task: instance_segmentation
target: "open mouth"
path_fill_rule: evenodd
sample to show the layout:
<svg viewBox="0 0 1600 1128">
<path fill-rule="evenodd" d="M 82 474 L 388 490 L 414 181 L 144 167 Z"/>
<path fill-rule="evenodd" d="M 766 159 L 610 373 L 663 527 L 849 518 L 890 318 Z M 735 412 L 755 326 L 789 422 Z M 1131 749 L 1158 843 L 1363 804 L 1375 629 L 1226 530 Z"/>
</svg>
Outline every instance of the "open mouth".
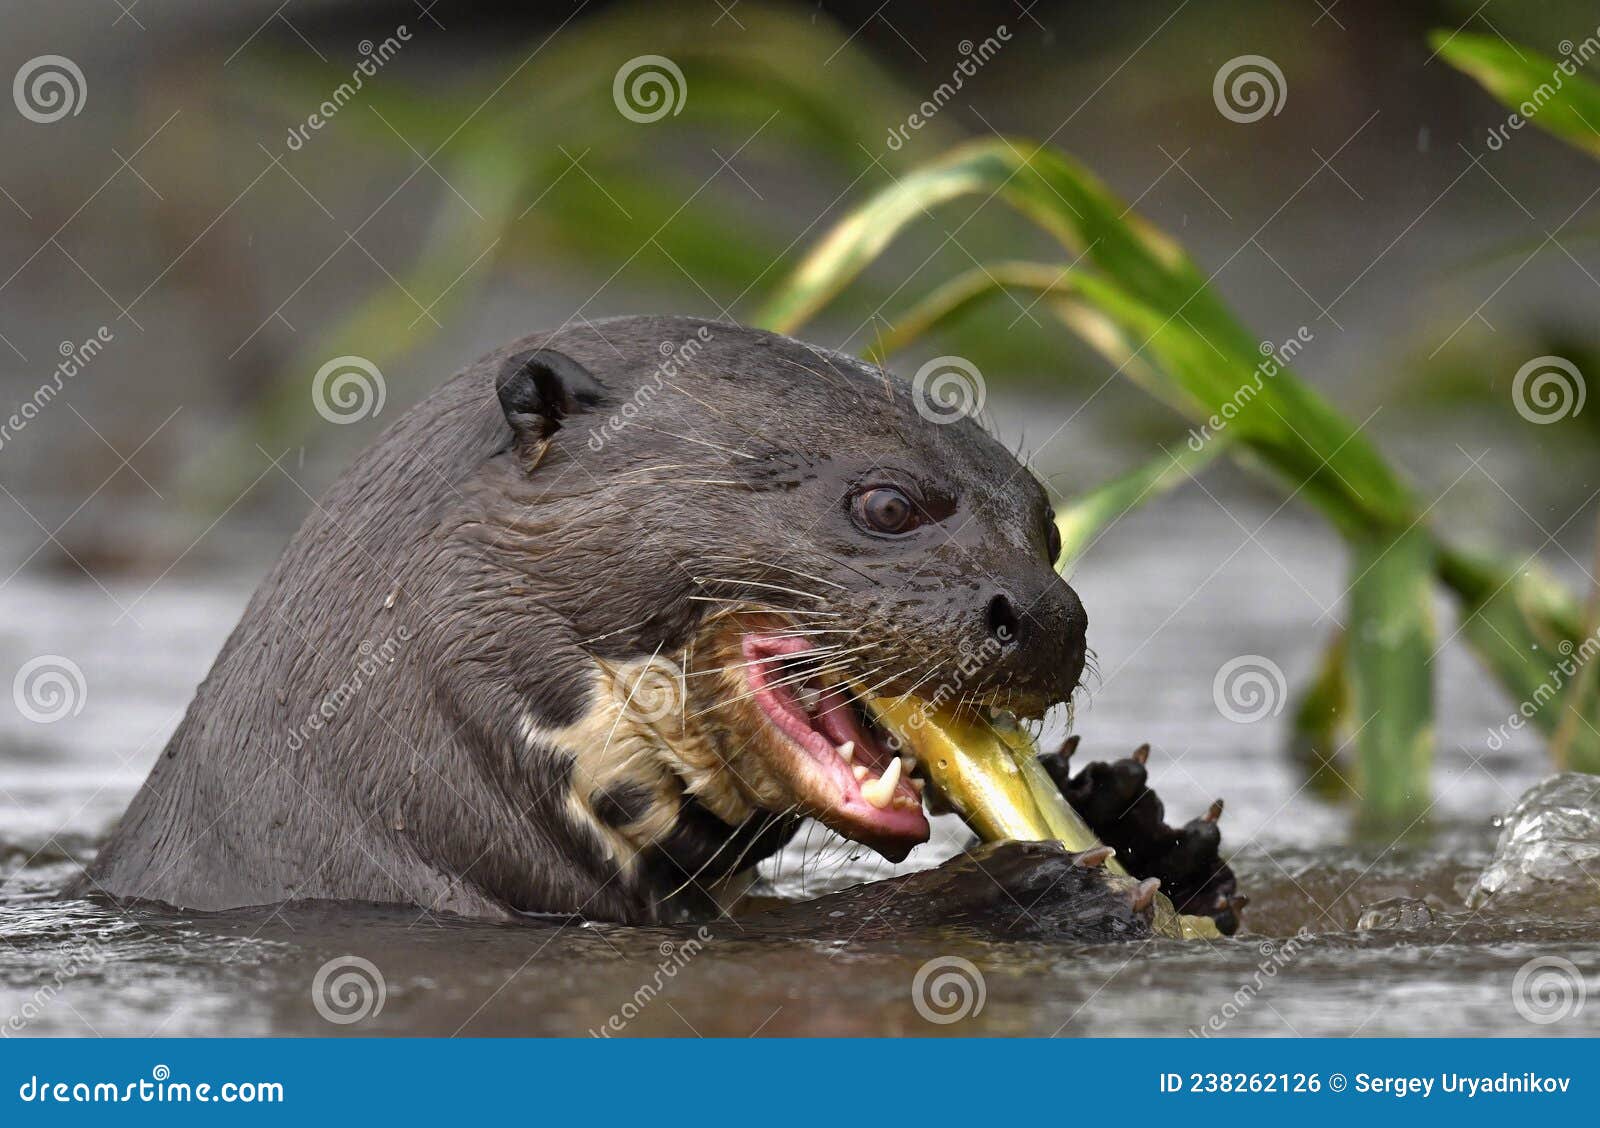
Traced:
<svg viewBox="0 0 1600 1128">
<path fill-rule="evenodd" d="M 804 657 L 814 646 L 804 638 L 778 634 L 747 634 L 742 641 L 747 680 L 756 704 L 781 737 L 777 743 L 790 754 L 776 768 L 788 778 L 797 796 L 810 808 L 807 812 L 845 836 L 872 847 L 895 861 L 904 857 L 912 847 L 928 839 L 930 827 L 921 802 L 925 782 L 918 774 L 918 765 L 876 721 L 846 685 L 819 672 Z"/>
</svg>

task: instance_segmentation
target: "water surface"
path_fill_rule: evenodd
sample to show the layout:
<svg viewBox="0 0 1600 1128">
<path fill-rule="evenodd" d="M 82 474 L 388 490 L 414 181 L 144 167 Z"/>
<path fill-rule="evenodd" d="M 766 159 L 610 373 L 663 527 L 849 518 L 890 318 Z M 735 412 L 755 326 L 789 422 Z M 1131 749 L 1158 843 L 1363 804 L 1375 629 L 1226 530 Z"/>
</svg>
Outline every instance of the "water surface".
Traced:
<svg viewBox="0 0 1600 1128">
<path fill-rule="evenodd" d="M 110 589 L 19 575 L 6 586 L 0 645 L 5 670 L 43 653 L 70 655 L 85 672 L 83 711 L 46 725 L 0 707 L 0 1024 L 27 1034 L 781 1035 L 786 1034 L 1234 1034 L 1600 1033 L 1600 1007 L 1532 1025 L 1513 1003 L 1514 976 L 1533 957 L 1556 954 L 1587 970 L 1600 966 L 1600 934 L 1585 891 L 1538 915 L 1467 909 L 1463 893 L 1494 848 L 1494 817 L 1548 769 L 1534 745 L 1489 751 L 1485 733 L 1512 708 L 1457 646 L 1440 653 L 1440 754 L 1426 834 L 1353 837 L 1347 812 L 1313 796 L 1281 751 L 1288 710 L 1245 725 L 1226 718 L 1212 700 L 1215 671 L 1246 653 L 1270 658 L 1294 685 L 1308 673 L 1338 614 L 1343 582 L 1338 548 L 1317 528 L 1251 497 L 1231 504 L 1251 536 L 1198 493 L 1132 516 L 1102 543 L 1074 580 L 1088 605 L 1100 676 L 1077 723 L 1087 755 L 1123 754 L 1144 739 L 1155 743 L 1151 777 L 1177 822 L 1225 796 L 1224 845 L 1251 900 L 1246 933 L 1230 941 L 1083 947 L 932 929 L 886 941 L 802 941 L 747 934 L 737 917 L 696 929 L 641 929 L 560 921 L 488 926 L 408 910 L 307 906 L 206 916 L 55 901 L 51 893 L 87 858 L 144 776 L 247 598 L 252 576 L 203 583 L 178 577 Z M 897 871 L 814 828 L 764 870 L 767 894 L 798 899 Z M 982 1008 L 953 1023 L 932 1022 L 918 1010 L 912 982 L 929 960 L 967 959 L 981 976 Z M 1414 928 L 1357 927 L 1365 909 L 1398 896 L 1426 902 L 1433 921 Z M 900 869 L 929 865 L 961 846 L 961 830 L 948 824 Z M 366 960 L 382 983 L 382 1007 L 339 970 L 378 982 L 351 959 Z"/>
</svg>

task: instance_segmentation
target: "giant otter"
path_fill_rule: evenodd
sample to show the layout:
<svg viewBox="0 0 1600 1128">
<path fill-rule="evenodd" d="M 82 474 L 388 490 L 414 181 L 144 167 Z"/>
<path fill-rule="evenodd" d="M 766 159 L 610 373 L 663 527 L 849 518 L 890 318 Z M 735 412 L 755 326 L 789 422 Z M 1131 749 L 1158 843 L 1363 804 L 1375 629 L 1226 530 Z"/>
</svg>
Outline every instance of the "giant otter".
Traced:
<svg viewBox="0 0 1600 1128">
<path fill-rule="evenodd" d="M 1072 697 L 1085 664 L 1086 613 L 1052 566 L 1058 543 L 1045 490 L 1005 448 L 968 417 L 940 426 L 924 418 L 907 383 L 850 357 L 749 328 L 686 318 L 629 317 L 531 335 L 474 363 L 394 423 L 326 493 L 258 589 L 154 769 L 81 883 L 85 891 L 206 911 L 308 898 L 389 902 L 489 919 L 548 912 L 641 923 L 712 911 L 807 815 L 895 860 L 929 836 L 919 777 L 859 706 L 852 686 L 911 694 L 948 680 L 969 698 L 1031 718 Z M 975 652 L 985 660 L 956 677 L 956 664 Z"/>
</svg>

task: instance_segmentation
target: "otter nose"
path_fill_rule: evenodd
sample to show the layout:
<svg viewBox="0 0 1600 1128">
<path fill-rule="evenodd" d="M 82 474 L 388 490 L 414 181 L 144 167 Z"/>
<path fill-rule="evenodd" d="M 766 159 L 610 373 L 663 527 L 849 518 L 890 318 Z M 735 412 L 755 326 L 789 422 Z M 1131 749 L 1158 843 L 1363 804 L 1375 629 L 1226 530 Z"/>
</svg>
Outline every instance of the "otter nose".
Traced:
<svg viewBox="0 0 1600 1128">
<path fill-rule="evenodd" d="M 983 614 L 989 637 L 997 641 L 1006 653 L 1075 686 L 1085 664 L 1087 616 L 1076 591 L 1052 574 L 1048 586 L 1029 600 L 1017 600 L 1007 589 L 995 589 L 983 605 Z"/>
<path fill-rule="evenodd" d="M 1062 641 L 1066 649 L 1067 675 L 1074 686 L 1081 677 L 1087 657 L 1087 613 L 1078 595 L 1070 586 L 1062 583 L 1065 621 Z"/>
<path fill-rule="evenodd" d="M 1012 645 L 1016 643 L 1019 631 L 1019 623 L 1017 613 L 1009 597 L 1003 592 L 994 595 L 986 605 L 986 624 L 990 635 L 1004 645 Z"/>
</svg>

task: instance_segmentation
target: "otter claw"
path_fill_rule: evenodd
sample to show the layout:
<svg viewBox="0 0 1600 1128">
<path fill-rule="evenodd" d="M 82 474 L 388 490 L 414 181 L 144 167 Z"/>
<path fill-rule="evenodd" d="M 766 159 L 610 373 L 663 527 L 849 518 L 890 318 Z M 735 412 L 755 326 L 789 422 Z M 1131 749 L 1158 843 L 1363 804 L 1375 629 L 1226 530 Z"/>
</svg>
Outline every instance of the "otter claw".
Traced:
<svg viewBox="0 0 1600 1128">
<path fill-rule="evenodd" d="M 1157 883 L 1151 889 L 1164 889 L 1179 912 L 1211 917 L 1223 934 L 1232 935 L 1238 928 L 1246 899 L 1238 895 L 1235 874 L 1221 856 L 1218 822 L 1224 809 L 1223 800 L 1215 800 L 1203 815 L 1175 829 L 1165 822 L 1162 800 L 1146 785 L 1150 744 L 1143 744 L 1126 759 L 1112 763 L 1092 762 L 1073 775 L 1068 762 L 1079 741 L 1073 736 L 1056 752 L 1040 756 L 1040 761 L 1064 797 L 1102 842 L 1115 849 L 1117 858 L 1132 876 Z M 1146 895 L 1142 883 L 1136 901 Z"/>
<path fill-rule="evenodd" d="M 1141 881 L 1134 891 L 1131 902 L 1133 909 L 1137 912 L 1141 912 L 1147 909 L 1153 904 L 1156 894 L 1160 889 L 1161 883 L 1158 878 L 1151 877 Z"/>
<path fill-rule="evenodd" d="M 1107 846 L 1100 846 L 1074 855 L 1074 864 L 1084 868 L 1093 868 L 1101 866 L 1117 853 L 1114 848 Z"/>
</svg>

